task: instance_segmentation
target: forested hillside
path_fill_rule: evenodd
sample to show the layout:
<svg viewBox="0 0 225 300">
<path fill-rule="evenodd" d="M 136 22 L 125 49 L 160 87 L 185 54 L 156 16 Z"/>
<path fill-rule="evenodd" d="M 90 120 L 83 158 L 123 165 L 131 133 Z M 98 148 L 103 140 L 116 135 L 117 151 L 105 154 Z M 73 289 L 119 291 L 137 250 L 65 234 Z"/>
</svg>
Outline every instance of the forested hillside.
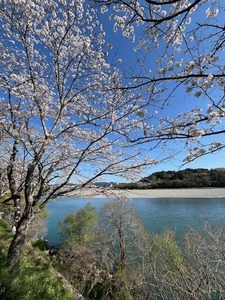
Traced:
<svg viewBox="0 0 225 300">
<path fill-rule="evenodd" d="M 135 183 L 121 184 L 118 185 L 119 188 L 132 188 L 130 189 L 139 188 L 145 188 L 143 189 L 150 188 L 181 188 L 204 187 L 225 187 L 225 168 L 220 168 L 208 170 L 203 168 L 199 169 L 192 169 L 188 168 L 188 169 L 177 171 L 162 171 L 153 173 L 149 176 L 145 177 L 138 182 Z"/>
</svg>

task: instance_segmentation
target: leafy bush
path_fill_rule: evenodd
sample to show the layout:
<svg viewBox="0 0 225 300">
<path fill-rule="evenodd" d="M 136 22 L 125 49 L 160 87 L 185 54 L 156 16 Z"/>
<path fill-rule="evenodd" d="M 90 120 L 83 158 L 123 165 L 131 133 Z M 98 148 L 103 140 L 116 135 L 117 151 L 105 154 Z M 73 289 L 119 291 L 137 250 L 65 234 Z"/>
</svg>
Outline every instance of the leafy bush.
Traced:
<svg viewBox="0 0 225 300">
<path fill-rule="evenodd" d="M 76 212 L 68 214 L 63 220 L 58 223 L 58 232 L 60 236 L 61 240 L 62 245 L 63 244 L 72 240 L 79 243 L 89 242 L 93 239 L 94 229 L 96 228 L 97 224 L 97 215 L 95 207 L 94 207 L 88 203 L 83 209 L 80 209 Z"/>
<path fill-rule="evenodd" d="M 48 248 L 49 248 L 49 245 L 47 241 L 42 239 L 40 239 L 36 240 L 35 243 L 34 241 L 32 245 L 35 249 L 36 248 L 40 250 L 43 251 Z"/>
</svg>

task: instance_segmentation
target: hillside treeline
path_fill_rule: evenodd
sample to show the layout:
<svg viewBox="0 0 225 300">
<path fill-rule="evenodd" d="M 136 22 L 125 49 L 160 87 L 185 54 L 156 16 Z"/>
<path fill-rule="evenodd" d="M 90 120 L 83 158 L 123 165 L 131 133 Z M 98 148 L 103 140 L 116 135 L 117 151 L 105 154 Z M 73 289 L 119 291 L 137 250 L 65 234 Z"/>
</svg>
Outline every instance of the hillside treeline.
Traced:
<svg viewBox="0 0 225 300">
<path fill-rule="evenodd" d="M 139 188 L 137 189 L 168 188 L 186 188 L 217 187 L 225 187 L 225 168 L 210 169 L 210 170 L 202 168 L 194 169 L 188 168 L 188 169 L 176 171 L 162 171 L 153 173 L 149 176 L 145 177 L 138 182 L 132 183 L 122 183 L 117 185 L 121 190 L 126 188 L 131 189 Z"/>
</svg>

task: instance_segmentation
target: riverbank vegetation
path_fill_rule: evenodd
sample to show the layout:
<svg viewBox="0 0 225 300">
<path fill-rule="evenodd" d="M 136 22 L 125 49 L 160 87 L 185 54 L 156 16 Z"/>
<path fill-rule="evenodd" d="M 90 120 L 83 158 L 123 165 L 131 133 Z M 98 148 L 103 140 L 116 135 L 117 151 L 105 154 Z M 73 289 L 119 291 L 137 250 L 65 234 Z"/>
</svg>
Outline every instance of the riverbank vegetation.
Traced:
<svg viewBox="0 0 225 300">
<path fill-rule="evenodd" d="M 29 243 L 26 243 L 20 263 L 20 264 L 12 268 L 8 263 L 6 255 L 7 253 L 7 248 L 13 236 L 7 223 L 0 219 L 0 299 L 11 300 L 9 299 L 28 300 L 33 299 L 37 300 L 42 299 L 50 300 L 54 299 L 61 300 L 61 299 L 70 300 L 75 299 L 71 290 L 64 286 L 63 282 L 57 274 L 52 268 L 51 263 L 44 255 Z"/>
<path fill-rule="evenodd" d="M 204 233 L 192 229 L 188 231 L 180 242 L 177 241 L 175 232 L 169 230 L 157 236 L 146 230 L 136 215 L 130 202 L 125 199 L 115 199 L 106 203 L 98 215 L 94 208 L 89 204 L 75 213 L 69 214 L 59 225 L 59 230 L 63 243 L 58 247 L 52 247 L 43 239 L 31 240 L 26 243 L 20 263 L 12 268 L 7 262 L 6 252 L 13 235 L 6 221 L 0 220 L 0 279 L 0 296 L 2 300 L 19 299 L 41 299 L 45 300 L 57 299 L 76 300 L 80 299 L 87 300 L 137 300 L 164 299 L 169 300 L 178 299 L 223 299 L 225 295 L 225 281 L 224 272 L 225 258 L 224 254 L 225 240 L 225 229 L 213 229 L 207 224 Z"/>
<path fill-rule="evenodd" d="M 156 172 L 148 176 L 143 178 L 139 182 L 125 183 L 121 183 L 114 185 L 114 188 L 123 189 L 148 189 L 173 188 L 171 189 L 180 188 L 195 188 L 218 187 L 225 187 L 225 168 L 209 169 L 211 170 L 202 168 L 196 169 L 186 168 L 188 169 L 176 171 L 162 171 Z"/>
</svg>

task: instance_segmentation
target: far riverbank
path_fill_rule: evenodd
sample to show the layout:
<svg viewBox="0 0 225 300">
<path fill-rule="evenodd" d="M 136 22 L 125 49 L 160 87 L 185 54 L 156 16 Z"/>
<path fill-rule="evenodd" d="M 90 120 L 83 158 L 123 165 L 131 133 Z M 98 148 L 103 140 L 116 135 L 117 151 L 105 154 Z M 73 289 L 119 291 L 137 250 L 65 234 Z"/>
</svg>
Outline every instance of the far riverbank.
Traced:
<svg viewBox="0 0 225 300">
<path fill-rule="evenodd" d="M 127 191 L 129 198 L 225 198 L 225 188 L 191 188 L 187 189 L 160 189 L 138 190 L 131 190 Z"/>
<path fill-rule="evenodd" d="M 148 189 L 144 190 L 144 189 L 140 190 L 136 189 L 132 190 L 109 190 L 85 189 L 76 193 L 71 194 L 70 197 L 95 198 L 104 198 L 108 197 L 111 198 L 119 196 L 129 198 L 225 198 L 225 188 L 186 188 L 182 189 Z"/>
</svg>

